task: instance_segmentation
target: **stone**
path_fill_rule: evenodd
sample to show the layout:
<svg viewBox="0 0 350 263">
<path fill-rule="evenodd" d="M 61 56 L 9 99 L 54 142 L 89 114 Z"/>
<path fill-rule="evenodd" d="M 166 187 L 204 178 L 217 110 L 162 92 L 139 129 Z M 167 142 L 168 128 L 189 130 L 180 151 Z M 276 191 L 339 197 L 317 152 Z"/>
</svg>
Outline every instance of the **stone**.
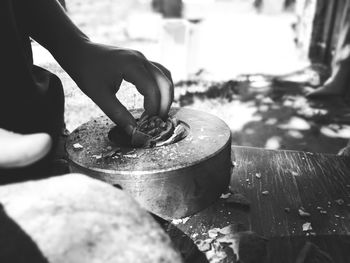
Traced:
<svg viewBox="0 0 350 263">
<path fill-rule="evenodd" d="M 170 239 L 154 219 L 129 196 L 124 192 L 103 182 L 78 174 L 71 174 L 42 180 L 0 186 L 0 197 L 2 210 L 0 206 L 0 262 L 31 262 L 74 263 L 143 262 L 182 262 L 180 254 L 174 249 Z"/>
<path fill-rule="evenodd" d="M 227 199 L 233 194 L 229 192 L 227 193 L 222 193 L 220 197 L 222 199 Z"/>
<path fill-rule="evenodd" d="M 81 144 L 77 143 L 73 144 L 74 151 L 75 150 L 79 150 L 83 149 L 83 146 Z"/>
<path fill-rule="evenodd" d="M 313 230 L 313 229 L 310 222 L 307 222 L 303 224 L 302 227 L 303 232 L 305 232 Z"/>
<path fill-rule="evenodd" d="M 211 238 L 216 238 L 218 235 L 220 229 L 218 228 L 213 228 L 209 230 L 208 231 L 208 236 Z"/>
<path fill-rule="evenodd" d="M 211 248 L 211 247 L 210 243 L 204 240 L 196 240 L 195 243 L 200 251 L 205 252 L 210 250 Z"/>
</svg>

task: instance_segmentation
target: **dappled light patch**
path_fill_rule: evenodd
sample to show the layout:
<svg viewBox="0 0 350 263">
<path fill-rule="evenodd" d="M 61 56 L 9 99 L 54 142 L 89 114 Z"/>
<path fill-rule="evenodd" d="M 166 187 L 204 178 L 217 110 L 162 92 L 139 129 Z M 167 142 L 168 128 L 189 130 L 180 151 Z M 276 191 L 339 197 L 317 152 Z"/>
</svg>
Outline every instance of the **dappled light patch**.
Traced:
<svg viewBox="0 0 350 263">
<path fill-rule="evenodd" d="M 342 138 L 346 139 L 350 138 L 350 125 L 345 126 L 341 126 L 333 124 L 330 125 L 321 127 L 320 132 L 324 135 L 331 138 Z"/>
<path fill-rule="evenodd" d="M 289 83 L 285 86 L 281 80 L 277 81 L 271 76 L 264 77 L 244 75 L 227 82 L 207 82 L 203 80 L 191 81 L 188 90 L 185 82 L 180 83 L 175 89 L 177 105 L 203 110 L 216 115 L 224 120 L 231 128 L 233 144 L 246 146 L 261 147 L 271 149 L 279 149 L 298 150 L 311 152 L 336 153 L 347 144 L 347 140 L 350 139 L 350 110 L 346 101 L 342 98 L 323 101 L 310 101 L 305 97 L 303 85 Z M 269 87 L 259 88 L 254 82 L 270 82 Z"/>
<path fill-rule="evenodd" d="M 267 140 L 265 144 L 265 148 L 268 149 L 274 149 L 276 150 L 281 148 L 281 146 L 282 138 L 278 136 L 274 136 L 272 137 L 267 139 Z"/>
<path fill-rule="evenodd" d="M 289 119 L 286 123 L 278 125 L 278 127 L 284 130 L 309 130 L 311 126 L 309 122 L 306 121 L 306 120 L 299 117 L 294 116 Z"/>
<path fill-rule="evenodd" d="M 244 132 L 246 134 L 252 135 L 253 134 L 256 132 L 254 129 L 248 128 L 249 129 L 245 129 Z"/>
<path fill-rule="evenodd" d="M 305 136 L 299 131 L 295 130 L 288 130 L 286 134 L 291 137 L 297 139 L 301 139 Z"/>
<path fill-rule="evenodd" d="M 259 122 L 262 120 L 261 116 L 256 114 L 257 110 L 254 104 L 250 102 L 242 102 L 238 100 L 234 101 L 228 102 L 224 100 L 214 99 L 202 99 L 194 98 L 192 104 L 188 105 L 189 108 L 193 108 L 213 114 L 219 117 L 225 121 L 232 131 L 241 131 L 247 123 L 252 122 Z"/>
<path fill-rule="evenodd" d="M 263 105 L 265 104 L 258 106 L 258 111 L 261 112 L 267 112 L 269 110 L 269 106 L 267 105 Z"/>
<path fill-rule="evenodd" d="M 256 81 L 251 84 L 251 87 L 254 88 L 266 88 L 270 86 L 270 82 L 264 79 L 262 80 Z"/>
<path fill-rule="evenodd" d="M 266 120 L 265 123 L 267 125 L 275 125 L 278 121 L 278 119 L 276 118 L 270 118 Z"/>
</svg>

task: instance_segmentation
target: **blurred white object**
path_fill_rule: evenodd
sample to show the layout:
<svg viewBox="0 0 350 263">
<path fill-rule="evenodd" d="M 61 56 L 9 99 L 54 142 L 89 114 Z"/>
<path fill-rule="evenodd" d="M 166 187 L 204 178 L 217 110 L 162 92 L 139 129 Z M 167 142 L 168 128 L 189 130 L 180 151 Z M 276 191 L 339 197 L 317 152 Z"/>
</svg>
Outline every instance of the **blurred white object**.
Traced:
<svg viewBox="0 0 350 263">
<path fill-rule="evenodd" d="M 163 24 L 162 33 L 160 42 L 161 44 L 161 62 L 171 70 L 174 81 L 189 78 L 187 77 L 197 71 L 198 71 L 198 50 L 200 34 L 199 26 L 191 23 L 184 19 L 164 19 Z"/>
<path fill-rule="evenodd" d="M 296 41 L 301 58 L 308 59 L 310 46 L 311 45 L 313 26 L 313 22 L 315 17 L 317 4 L 318 0 L 297 0 L 295 10 L 296 18 L 295 35 Z"/>
<path fill-rule="evenodd" d="M 210 10 L 210 8 L 215 2 L 215 0 L 183 0 L 184 6 L 184 18 L 191 20 L 199 20 L 204 18 Z"/>
<path fill-rule="evenodd" d="M 266 14 L 271 15 L 281 14 L 283 12 L 284 8 L 284 1 L 280 0 L 264 0 L 263 2 L 262 13 Z"/>
<path fill-rule="evenodd" d="M 128 17 L 126 31 L 127 34 L 130 39 L 139 39 L 155 41 L 159 40 L 159 35 L 161 30 L 162 18 L 160 14 L 152 13 L 141 13 L 135 12 Z"/>
</svg>

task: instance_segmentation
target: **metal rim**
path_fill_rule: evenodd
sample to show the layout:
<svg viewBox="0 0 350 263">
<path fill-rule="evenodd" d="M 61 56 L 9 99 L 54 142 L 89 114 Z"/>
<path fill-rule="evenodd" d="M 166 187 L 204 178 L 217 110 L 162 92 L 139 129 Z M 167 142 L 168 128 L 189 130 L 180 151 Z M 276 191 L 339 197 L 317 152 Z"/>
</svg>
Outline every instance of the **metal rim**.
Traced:
<svg viewBox="0 0 350 263">
<path fill-rule="evenodd" d="M 76 152 L 73 148 L 73 144 L 78 143 L 85 145 L 91 144 L 97 148 L 105 147 L 106 145 L 110 146 L 110 142 L 105 140 L 109 130 L 114 124 L 106 117 L 101 117 L 86 123 L 82 125 L 72 132 L 69 136 L 66 143 L 66 151 L 70 161 L 76 166 L 88 171 L 92 170 L 100 173 L 117 174 L 128 179 L 130 175 L 138 177 L 151 174 L 155 174 L 184 169 L 198 164 L 213 157 L 223 150 L 230 141 L 230 130 L 226 124 L 218 118 L 210 114 L 204 112 L 188 109 L 172 109 L 170 115 L 177 117 L 179 120 L 185 122 L 190 128 L 188 136 L 184 139 L 178 142 L 168 146 L 148 149 L 136 149 L 137 155 L 140 156 L 139 161 L 150 161 L 140 159 L 144 155 L 151 154 L 155 159 L 164 157 L 164 152 L 170 152 L 175 150 L 181 156 L 177 156 L 181 161 L 171 161 L 166 165 L 158 167 L 155 166 L 151 169 L 141 169 L 133 164 L 131 169 L 122 169 L 118 164 L 112 165 L 92 159 L 90 157 L 100 153 L 92 148 L 90 153 L 88 148 Z M 130 112 L 137 118 L 143 112 L 140 110 L 134 110 Z M 190 151 L 193 155 L 187 157 L 191 159 L 186 162 L 186 151 Z M 209 143 L 209 151 L 201 145 Z M 101 131 L 102 125 L 105 125 L 105 131 Z M 203 152 L 199 152 L 202 148 Z"/>
</svg>

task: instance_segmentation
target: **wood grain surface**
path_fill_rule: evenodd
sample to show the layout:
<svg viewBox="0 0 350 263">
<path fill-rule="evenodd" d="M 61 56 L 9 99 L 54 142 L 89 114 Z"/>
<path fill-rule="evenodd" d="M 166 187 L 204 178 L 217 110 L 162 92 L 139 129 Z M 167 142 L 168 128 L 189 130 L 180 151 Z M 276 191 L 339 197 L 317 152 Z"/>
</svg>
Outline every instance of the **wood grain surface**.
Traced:
<svg viewBox="0 0 350 263">
<path fill-rule="evenodd" d="M 291 151 L 279 151 L 254 148 L 232 146 L 232 159 L 235 166 L 232 171 L 230 188 L 232 192 L 242 194 L 251 202 L 249 207 L 239 204 L 229 203 L 223 198 L 204 210 L 180 222 L 173 222 L 164 226 L 175 243 L 186 257 L 192 253 L 192 258 L 190 262 L 196 262 L 193 258 L 193 254 L 197 254 L 198 262 L 207 262 L 201 253 L 193 247 L 196 240 L 203 240 L 208 238 L 208 230 L 215 228 L 222 228 L 228 225 L 235 225 L 236 231 L 250 230 L 268 239 L 267 252 L 263 259 L 256 255 L 255 259 L 248 262 L 350 262 L 350 157 Z M 311 223 L 312 230 L 303 232 L 303 223 Z M 303 218 L 299 213 L 300 208 L 311 215 Z M 227 258 L 221 262 L 235 262 L 234 259 Z"/>
</svg>

